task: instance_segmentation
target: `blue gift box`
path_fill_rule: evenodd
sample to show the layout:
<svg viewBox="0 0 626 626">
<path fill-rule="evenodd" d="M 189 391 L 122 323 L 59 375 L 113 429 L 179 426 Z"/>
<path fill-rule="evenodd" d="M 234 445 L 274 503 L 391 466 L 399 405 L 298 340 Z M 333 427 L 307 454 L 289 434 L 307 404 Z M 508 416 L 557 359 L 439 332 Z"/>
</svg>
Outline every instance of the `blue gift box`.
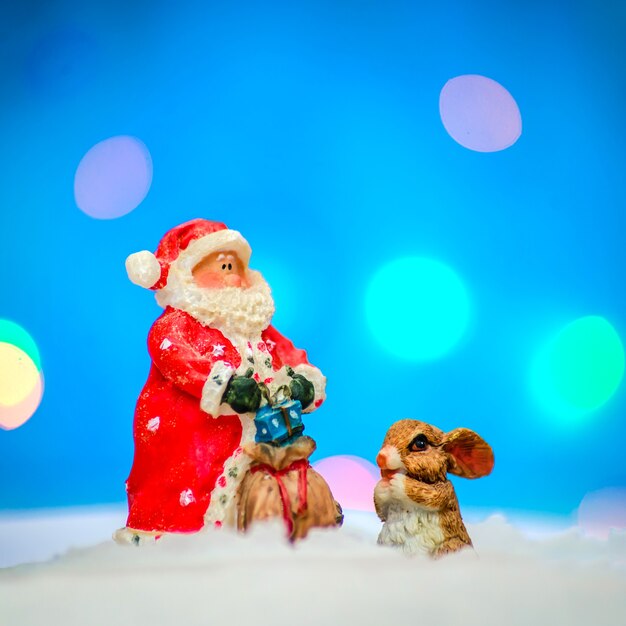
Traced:
<svg viewBox="0 0 626 626">
<path fill-rule="evenodd" d="M 300 401 L 296 400 L 285 400 L 272 406 L 268 405 L 261 407 L 257 412 L 255 417 L 256 433 L 255 441 L 259 443 L 276 443 L 280 444 L 288 442 L 302 434 L 304 427 L 302 420 L 302 407 Z"/>
</svg>

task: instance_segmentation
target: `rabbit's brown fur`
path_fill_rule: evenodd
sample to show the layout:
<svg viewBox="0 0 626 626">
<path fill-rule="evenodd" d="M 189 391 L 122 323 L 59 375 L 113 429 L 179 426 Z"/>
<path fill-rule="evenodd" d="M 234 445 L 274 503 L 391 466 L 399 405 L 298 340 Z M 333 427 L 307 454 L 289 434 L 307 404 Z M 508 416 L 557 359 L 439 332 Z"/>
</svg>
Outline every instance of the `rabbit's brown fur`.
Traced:
<svg viewBox="0 0 626 626">
<path fill-rule="evenodd" d="M 445 433 L 436 427 L 420 421 L 405 419 L 397 422 L 389 429 L 377 458 L 382 477 L 375 489 L 374 498 L 377 514 L 384 523 L 378 543 L 399 546 L 408 553 L 423 552 L 435 557 L 470 546 L 471 540 L 463 523 L 453 485 L 447 478 L 447 472 L 469 478 L 477 478 L 491 473 L 494 462 L 493 453 L 489 445 L 471 430 L 461 428 Z"/>
</svg>

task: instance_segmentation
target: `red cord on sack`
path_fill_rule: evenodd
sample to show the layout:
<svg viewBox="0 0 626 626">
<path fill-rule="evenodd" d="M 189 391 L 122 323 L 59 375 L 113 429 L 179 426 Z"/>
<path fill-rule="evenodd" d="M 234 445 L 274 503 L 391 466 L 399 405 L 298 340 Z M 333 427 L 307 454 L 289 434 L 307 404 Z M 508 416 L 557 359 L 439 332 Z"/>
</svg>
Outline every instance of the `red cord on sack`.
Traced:
<svg viewBox="0 0 626 626">
<path fill-rule="evenodd" d="M 269 465 L 265 464 L 256 465 L 251 468 L 251 473 L 263 472 L 274 477 L 276 480 L 281 498 L 283 511 L 283 518 L 286 525 L 290 537 L 293 535 L 294 525 L 291 509 L 291 504 L 287 490 L 282 478 L 283 476 L 292 471 L 298 471 L 298 504 L 297 515 L 301 515 L 308 507 L 307 497 L 307 471 L 310 465 L 307 459 L 298 459 L 286 467 L 281 470 L 277 470 Z"/>
</svg>

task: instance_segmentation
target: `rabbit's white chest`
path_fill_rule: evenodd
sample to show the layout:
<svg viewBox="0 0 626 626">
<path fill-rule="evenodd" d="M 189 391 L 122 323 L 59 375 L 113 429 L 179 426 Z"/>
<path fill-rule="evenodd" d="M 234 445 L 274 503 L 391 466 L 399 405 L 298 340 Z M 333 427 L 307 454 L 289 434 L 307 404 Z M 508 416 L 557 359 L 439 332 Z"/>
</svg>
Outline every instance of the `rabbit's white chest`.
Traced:
<svg viewBox="0 0 626 626">
<path fill-rule="evenodd" d="M 435 511 L 430 511 L 407 499 L 406 501 L 390 503 L 386 518 L 378 538 L 378 544 L 401 547 L 403 551 L 412 554 L 430 554 L 442 544 L 444 539 L 440 524 L 439 513 Z"/>
</svg>

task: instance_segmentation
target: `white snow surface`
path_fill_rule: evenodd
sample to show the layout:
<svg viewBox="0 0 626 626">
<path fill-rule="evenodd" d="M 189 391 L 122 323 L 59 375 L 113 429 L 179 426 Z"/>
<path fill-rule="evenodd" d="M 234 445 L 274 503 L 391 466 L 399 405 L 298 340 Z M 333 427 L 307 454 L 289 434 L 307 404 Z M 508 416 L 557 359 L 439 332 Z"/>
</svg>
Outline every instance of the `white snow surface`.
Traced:
<svg viewBox="0 0 626 626">
<path fill-rule="evenodd" d="M 467 526 L 476 548 L 435 561 L 422 557 L 408 557 L 396 550 L 375 545 L 380 524 L 373 514 L 347 512 L 343 529 L 318 531 L 294 546 L 286 543 L 281 523 L 258 525 L 246 536 L 230 530 L 212 530 L 189 536 L 167 536 L 151 546 L 118 546 L 111 541 L 90 545 L 90 538 L 118 519 L 118 510 L 103 515 L 83 515 L 82 525 L 60 515 L 47 530 L 51 537 L 63 527 L 74 534 L 67 545 L 82 545 L 50 560 L 0 568 L 0 625 L 82 625 L 264 625 L 281 626 L 347 624 L 370 625 L 428 625 L 443 624 L 516 626 L 521 625 L 626 625 L 626 532 L 613 532 L 605 541 L 584 536 L 578 527 L 555 528 L 539 533 L 511 523 L 501 514 Z M 31 519 L 0 519 L 0 548 L 4 551 L 11 545 L 21 546 L 22 561 L 43 557 L 42 548 L 24 554 L 29 533 L 37 546 L 37 524 Z M 8 560 L 17 561 L 15 552 Z"/>
</svg>

